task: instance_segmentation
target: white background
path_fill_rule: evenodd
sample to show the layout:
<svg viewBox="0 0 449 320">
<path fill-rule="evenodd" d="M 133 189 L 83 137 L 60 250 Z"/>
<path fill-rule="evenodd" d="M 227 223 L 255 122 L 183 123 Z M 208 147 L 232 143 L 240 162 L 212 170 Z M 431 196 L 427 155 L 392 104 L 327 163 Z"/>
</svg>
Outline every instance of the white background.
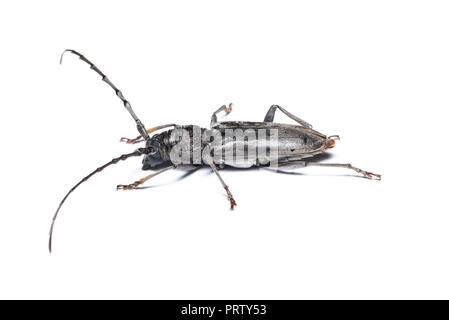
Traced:
<svg viewBox="0 0 449 320">
<path fill-rule="evenodd" d="M 446 1 L 152 1 L 13 1 L 0 4 L 1 51 L 0 56 L 1 119 L 0 298 L 255 298 L 343 298 L 449 298 L 449 284 L 447 178 L 447 127 L 449 75 L 449 9 Z M 67 201 L 56 224 L 53 255 L 47 252 L 48 231 L 54 210 L 66 192 L 81 178 L 113 157 L 132 151 L 135 147 L 118 143 L 121 136 L 136 137 L 134 123 L 113 92 L 85 63 L 68 54 L 60 67 L 59 54 L 66 48 L 77 49 L 98 65 L 123 92 L 147 127 L 169 123 L 209 125 L 211 113 L 222 104 L 234 102 L 234 111 L 225 119 L 262 121 L 270 104 L 280 104 L 327 135 L 338 134 L 342 137 L 327 162 L 347 162 L 383 175 L 382 182 L 360 178 L 345 169 L 305 168 L 294 174 L 279 174 L 261 170 L 221 172 L 239 204 L 231 213 L 224 191 L 210 169 L 203 169 L 183 179 L 180 171 L 163 174 L 147 184 L 153 188 L 126 192 L 115 191 L 116 184 L 130 183 L 148 173 L 140 170 L 140 159 L 131 159 L 104 171 L 80 187 Z M 278 115 L 278 122 L 292 122 L 284 116 Z"/>
</svg>

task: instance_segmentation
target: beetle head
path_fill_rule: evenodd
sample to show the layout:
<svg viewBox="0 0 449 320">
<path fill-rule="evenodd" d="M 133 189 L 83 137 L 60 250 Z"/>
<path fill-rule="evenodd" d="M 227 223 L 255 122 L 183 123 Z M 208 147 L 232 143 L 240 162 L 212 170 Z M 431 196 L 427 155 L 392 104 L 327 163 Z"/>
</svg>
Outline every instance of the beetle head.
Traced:
<svg viewBox="0 0 449 320">
<path fill-rule="evenodd" d="M 142 170 L 147 170 L 159 167 L 160 166 L 166 161 L 164 156 L 166 153 L 160 142 L 156 139 L 151 139 L 146 143 L 146 147 L 152 149 L 152 152 L 145 155 L 142 162 L 143 164 Z"/>
</svg>

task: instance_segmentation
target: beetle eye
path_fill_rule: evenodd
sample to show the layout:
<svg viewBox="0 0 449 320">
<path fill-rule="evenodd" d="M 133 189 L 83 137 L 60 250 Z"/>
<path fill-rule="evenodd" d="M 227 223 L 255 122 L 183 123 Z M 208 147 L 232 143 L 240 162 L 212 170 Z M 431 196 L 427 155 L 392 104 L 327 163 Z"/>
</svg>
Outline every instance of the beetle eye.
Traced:
<svg viewBox="0 0 449 320">
<path fill-rule="evenodd" d="M 150 153 L 148 154 L 152 155 L 156 154 L 158 151 L 158 147 L 154 146 L 150 146 Z"/>
<path fill-rule="evenodd" d="M 140 149 L 144 151 L 142 153 L 146 154 L 147 155 L 153 155 L 157 153 L 158 152 L 158 148 L 155 146 L 149 145 L 151 146 L 144 147 L 146 148 L 142 148 Z"/>
</svg>

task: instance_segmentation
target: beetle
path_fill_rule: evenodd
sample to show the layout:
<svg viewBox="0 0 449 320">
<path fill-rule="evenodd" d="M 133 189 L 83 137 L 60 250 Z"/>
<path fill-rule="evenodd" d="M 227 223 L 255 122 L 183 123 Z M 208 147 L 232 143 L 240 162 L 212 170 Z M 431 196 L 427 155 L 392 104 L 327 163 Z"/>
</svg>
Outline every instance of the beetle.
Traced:
<svg viewBox="0 0 449 320">
<path fill-rule="evenodd" d="M 146 145 L 130 153 L 124 154 L 97 168 L 71 188 L 60 203 L 53 217 L 49 234 L 49 251 L 52 251 L 52 237 L 56 219 L 62 206 L 70 194 L 80 185 L 94 175 L 109 166 L 132 157 L 143 156 L 142 170 L 158 170 L 130 184 L 117 186 L 117 190 L 130 190 L 137 189 L 148 180 L 164 172 L 187 163 L 199 166 L 209 166 L 218 178 L 227 195 L 231 210 L 237 205 L 234 198 L 219 172 L 219 168 L 229 167 L 240 168 L 249 168 L 255 166 L 290 169 L 309 166 L 334 167 L 346 168 L 354 171 L 369 179 L 381 179 L 381 175 L 360 169 L 349 164 L 312 162 L 303 160 L 323 153 L 326 150 L 333 148 L 339 135 L 327 136 L 313 129 L 310 124 L 294 115 L 279 105 L 272 105 L 262 122 L 235 121 L 217 122 L 217 115 L 221 112 L 230 113 L 232 109 L 232 104 L 220 106 L 212 115 L 209 129 L 193 125 L 167 124 L 147 129 L 142 122 L 136 115 L 129 102 L 122 93 L 109 79 L 105 74 L 83 55 L 74 50 L 68 49 L 62 53 L 60 60 L 61 65 L 65 53 L 70 52 L 86 63 L 112 88 L 134 120 L 136 125 L 139 136 L 133 139 L 121 138 L 121 142 L 132 144 L 142 142 Z M 275 123 L 274 119 L 277 109 L 296 123 L 295 125 Z"/>
</svg>

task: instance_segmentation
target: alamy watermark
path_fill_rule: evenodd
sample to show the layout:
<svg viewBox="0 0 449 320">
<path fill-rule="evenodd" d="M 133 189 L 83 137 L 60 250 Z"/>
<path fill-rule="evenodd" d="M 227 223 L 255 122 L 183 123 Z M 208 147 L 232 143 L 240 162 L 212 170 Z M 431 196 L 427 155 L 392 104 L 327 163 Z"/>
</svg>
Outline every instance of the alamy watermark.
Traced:
<svg viewBox="0 0 449 320">
<path fill-rule="evenodd" d="M 170 159 L 175 165 L 186 164 L 192 164 L 197 165 L 211 161 L 216 164 L 233 164 L 238 163 L 243 166 L 258 163 L 266 165 L 276 165 L 278 158 L 279 137 L 278 133 L 278 129 L 267 129 L 263 128 L 257 129 L 217 129 L 203 130 L 199 127 L 193 126 L 193 129 L 176 128 L 171 132 L 170 141 L 174 145 L 170 151 Z"/>
</svg>

